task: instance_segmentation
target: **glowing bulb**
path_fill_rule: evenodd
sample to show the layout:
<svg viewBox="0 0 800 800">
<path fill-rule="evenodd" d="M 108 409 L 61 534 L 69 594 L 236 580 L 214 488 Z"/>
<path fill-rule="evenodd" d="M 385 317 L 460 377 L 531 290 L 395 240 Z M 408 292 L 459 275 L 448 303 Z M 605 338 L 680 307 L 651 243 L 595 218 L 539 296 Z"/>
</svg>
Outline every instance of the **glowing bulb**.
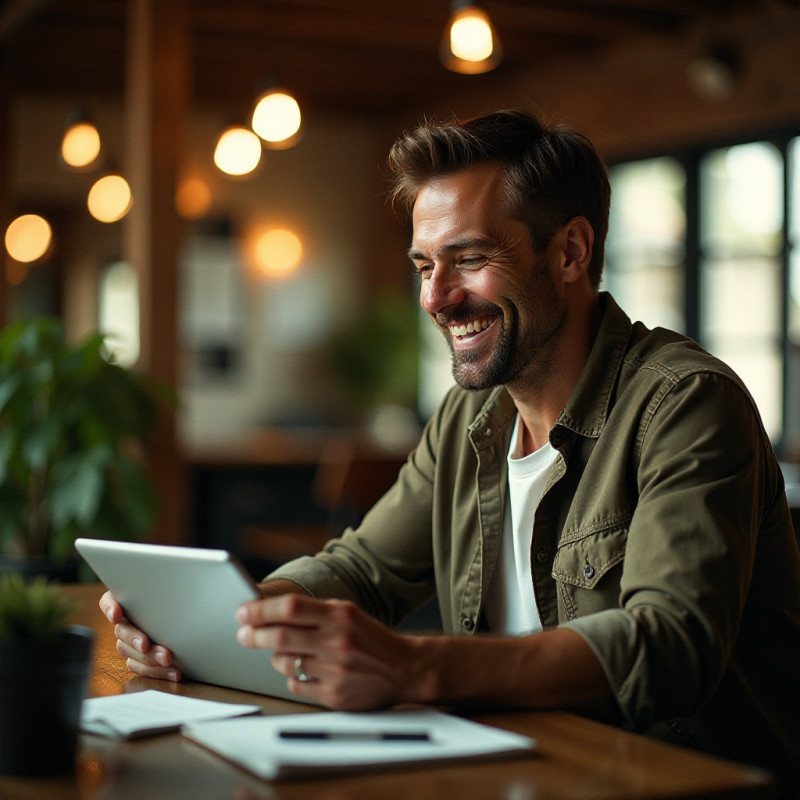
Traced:
<svg viewBox="0 0 800 800">
<path fill-rule="evenodd" d="M 99 221 L 106 223 L 116 222 L 124 217 L 132 207 L 132 196 L 130 188 L 127 182 L 121 175 L 111 174 L 98 179 L 90 189 L 87 201 L 88 208 L 92 216 Z"/>
<path fill-rule="evenodd" d="M 278 277 L 290 274 L 297 268 L 302 257 L 302 244 L 298 236 L 290 230 L 279 228 L 274 228 L 263 233 L 257 240 L 255 244 L 255 261 L 260 273 L 272 277 Z"/>
<path fill-rule="evenodd" d="M 218 141 L 214 155 L 214 162 L 221 171 L 231 176 L 241 176 L 249 174 L 257 167 L 261 157 L 261 143 L 257 135 L 250 130 L 242 126 L 231 126 L 224 131 Z"/>
<path fill-rule="evenodd" d="M 486 16 L 480 9 L 470 8 L 462 11 L 460 16 L 455 19 L 450 30 L 450 38 L 451 50 L 456 57 L 471 62 L 480 62 L 490 57 L 493 51 L 493 39 L 491 27 Z"/>
<path fill-rule="evenodd" d="M 64 134 L 61 147 L 62 160 L 68 165 L 77 169 L 82 169 L 91 166 L 97 159 L 100 153 L 101 145 L 100 137 L 96 127 L 88 122 L 82 121 L 71 125 Z"/>
<path fill-rule="evenodd" d="M 176 208 L 181 217 L 188 220 L 194 220 L 202 218 L 210 209 L 212 202 L 212 193 L 207 183 L 199 177 L 189 177 L 181 181 L 176 191 L 175 202 Z"/>
<path fill-rule="evenodd" d="M 8 254 L 18 262 L 27 263 L 33 262 L 44 256 L 50 246 L 52 239 L 52 230 L 50 224 L 41 216 L 33 214 L 27 214 L 18 217 L 9 224 L 5 236 L 5 244 Z"/>
<path fill-rule="evenodd" d="M 258 102 L 254 110 L 252 118 L 252 127 L 256 134 L 270 144 L 274 146 L 278 145 L 289 146 L 294 143 L 292 139 L 299 130 L 301 123 L 301 113 L 298 103 L 291 95 L 279 90 L 273 90 L 263 95 Z"/>
<path fill-rule="evenodd" d="M 447 69 L 466 74 L 479 74 L 493 69 L 499 64 L 502 57 L 502 49 L 487 14 L 479 6 L 455 2 L 461 6 L 455 10 L 451 18 L 440 48 L 440 56 Z"/>
</svg>

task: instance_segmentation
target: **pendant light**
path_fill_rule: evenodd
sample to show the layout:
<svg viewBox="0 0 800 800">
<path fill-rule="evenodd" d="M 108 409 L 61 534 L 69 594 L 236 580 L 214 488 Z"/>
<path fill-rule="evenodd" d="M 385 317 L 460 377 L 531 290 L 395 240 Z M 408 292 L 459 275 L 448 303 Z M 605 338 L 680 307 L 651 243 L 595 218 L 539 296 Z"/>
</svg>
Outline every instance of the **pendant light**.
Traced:
<svg viewBox="0 0 800 800">
<path fill-rule="evenodd" d="M 262 151 L 262 146 L 259 137 L 251 130 L 243 125 L 237 123 L 229 126 L 223 131 L 218 140 L 214 154 L 214 162 L 219 169 L 226 174 L 233 177 L 245 177 L 254 171 L 260 162 Z"/>
<path fill-rule="evenodd" d="M 299 105 L 295 98 L 284 88 L 271 87 L 260 95 L 256 102 L 252 117 L 252 129 L 264 142 L 266 147 L 273 149 L 286 149 L 295 145 L 299 138 L 299 134 L 302 118 Z"/>
<path fill-rule="evenodd" d="M 443 37 L 440 49 L 440 59 L 449 70 L 464 74 L 478 74 L 490 71 L 498 66 L 502 58 L 502 48 L 496 32 L 486 12 L 477 4 L 468 0 L 453 0 L 451 4 L 452 13 Z"/>
<path fill-rule="evenodd" d="M 93 122 L 84 111 L 75 111 L 68 116 L 66 122 L 60 150 L 60 156 L 62 164 L 70 169 L 78 171 L 87 171 L 96 166 L 100 158 L 102 146 L 99 131 Z"/>
</svg>

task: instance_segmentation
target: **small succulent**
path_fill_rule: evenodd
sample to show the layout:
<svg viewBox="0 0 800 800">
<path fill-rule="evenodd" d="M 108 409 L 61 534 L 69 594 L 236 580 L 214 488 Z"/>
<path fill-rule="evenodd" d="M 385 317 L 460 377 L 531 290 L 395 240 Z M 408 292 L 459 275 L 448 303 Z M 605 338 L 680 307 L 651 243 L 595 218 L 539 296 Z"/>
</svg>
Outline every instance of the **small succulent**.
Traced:
<svg viewBox="0 0 800 800">
<path fill-rule="evenodd" d="M 0 575 L 0 643 L 18 643 L 39 641 L 54 638 L 64 629 L 68 617 L 77 607 L 77 602 L 61 593 L 58 585 L 40 576 L 27 583 L 20 573 L 11 572 Z"/>
</svg>

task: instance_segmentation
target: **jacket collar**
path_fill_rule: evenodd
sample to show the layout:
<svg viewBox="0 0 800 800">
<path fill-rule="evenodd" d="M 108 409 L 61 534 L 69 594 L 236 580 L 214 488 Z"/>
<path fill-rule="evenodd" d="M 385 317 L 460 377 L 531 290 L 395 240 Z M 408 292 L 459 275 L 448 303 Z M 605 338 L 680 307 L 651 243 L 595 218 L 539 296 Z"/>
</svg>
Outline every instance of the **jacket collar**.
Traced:
<svg viewBox="0 0 800 800">
<path fill-rule="evenodd" d="M 608 293 L 600 292 L 600 299 L 603 315 L 598 334 L 577 384 L 556 422 L 556 427 L 562 427 L 589 438 L 599 437 L 607 421 L 611 405 L 613 392 L 627 351 L 632 328 L 631 320 Z"/>
<path fill-rule="evenodd" d="M 631 320 L 606 291 L 599 294 L 603 314 L 598 333 L 577 384 L 556 422 L 554 430 L 560 427 L 590 438 L 599 437 L 608 419 L 614 388 L 627 350 L 632 328 Z M 470 427 L 472 434 L 482 431 L 484 435 L 479 438 L 480 444 L 473 438 L 477 447 L 485 446 L 501 437 L 507 444 L 511 435 L 510 422 L 515 418 L 516 408 L 505 387 L 498 387 L 490 392 L 489 397 Z"/>
</svg>

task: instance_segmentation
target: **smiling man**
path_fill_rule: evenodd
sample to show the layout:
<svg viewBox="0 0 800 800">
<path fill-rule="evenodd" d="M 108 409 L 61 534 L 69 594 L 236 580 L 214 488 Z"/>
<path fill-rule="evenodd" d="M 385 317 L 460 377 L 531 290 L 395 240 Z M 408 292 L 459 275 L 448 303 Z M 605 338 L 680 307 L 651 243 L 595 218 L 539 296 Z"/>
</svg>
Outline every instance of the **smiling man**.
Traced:
<svg viewBox="0 0 800 800">
<path fill-rule="evenodd" d="M 632 322 L 607 294 L 599 292 L 610 192 L 604 165 L 586 138 L 519 112 L 497 112 L 467 122 L 425 123 L 396 142 L 390 156 L 396 204 L 412 212 L 413 236 L 409 254 L 420 279 L 420 303 L 450 345 L 455 386 L 444 399 L 393 487 L 358 526 L 329 543 L 321 553 L 286 564 L 261 585 L 265 597 L 238 610 L 242 645 L 271 649 L 293 692 L 339 709 L 367 709 L 407 702 L 522 708 L 569 707 L 694 747 L 773 769 L 796 782 L 800 757 L 800 692 L 800 561 L 778 464 L 748 391 L 729 368 L 680 335 Z M 115 599 L 106 594 L 100 604 L 117 627 L 118 649 L 135 673 L 179 680 L 170 654 L 128 623 Z M 399 634 L 391 627 L 437 595 L 445 634 L 427 636 Z"/>
</svg>

